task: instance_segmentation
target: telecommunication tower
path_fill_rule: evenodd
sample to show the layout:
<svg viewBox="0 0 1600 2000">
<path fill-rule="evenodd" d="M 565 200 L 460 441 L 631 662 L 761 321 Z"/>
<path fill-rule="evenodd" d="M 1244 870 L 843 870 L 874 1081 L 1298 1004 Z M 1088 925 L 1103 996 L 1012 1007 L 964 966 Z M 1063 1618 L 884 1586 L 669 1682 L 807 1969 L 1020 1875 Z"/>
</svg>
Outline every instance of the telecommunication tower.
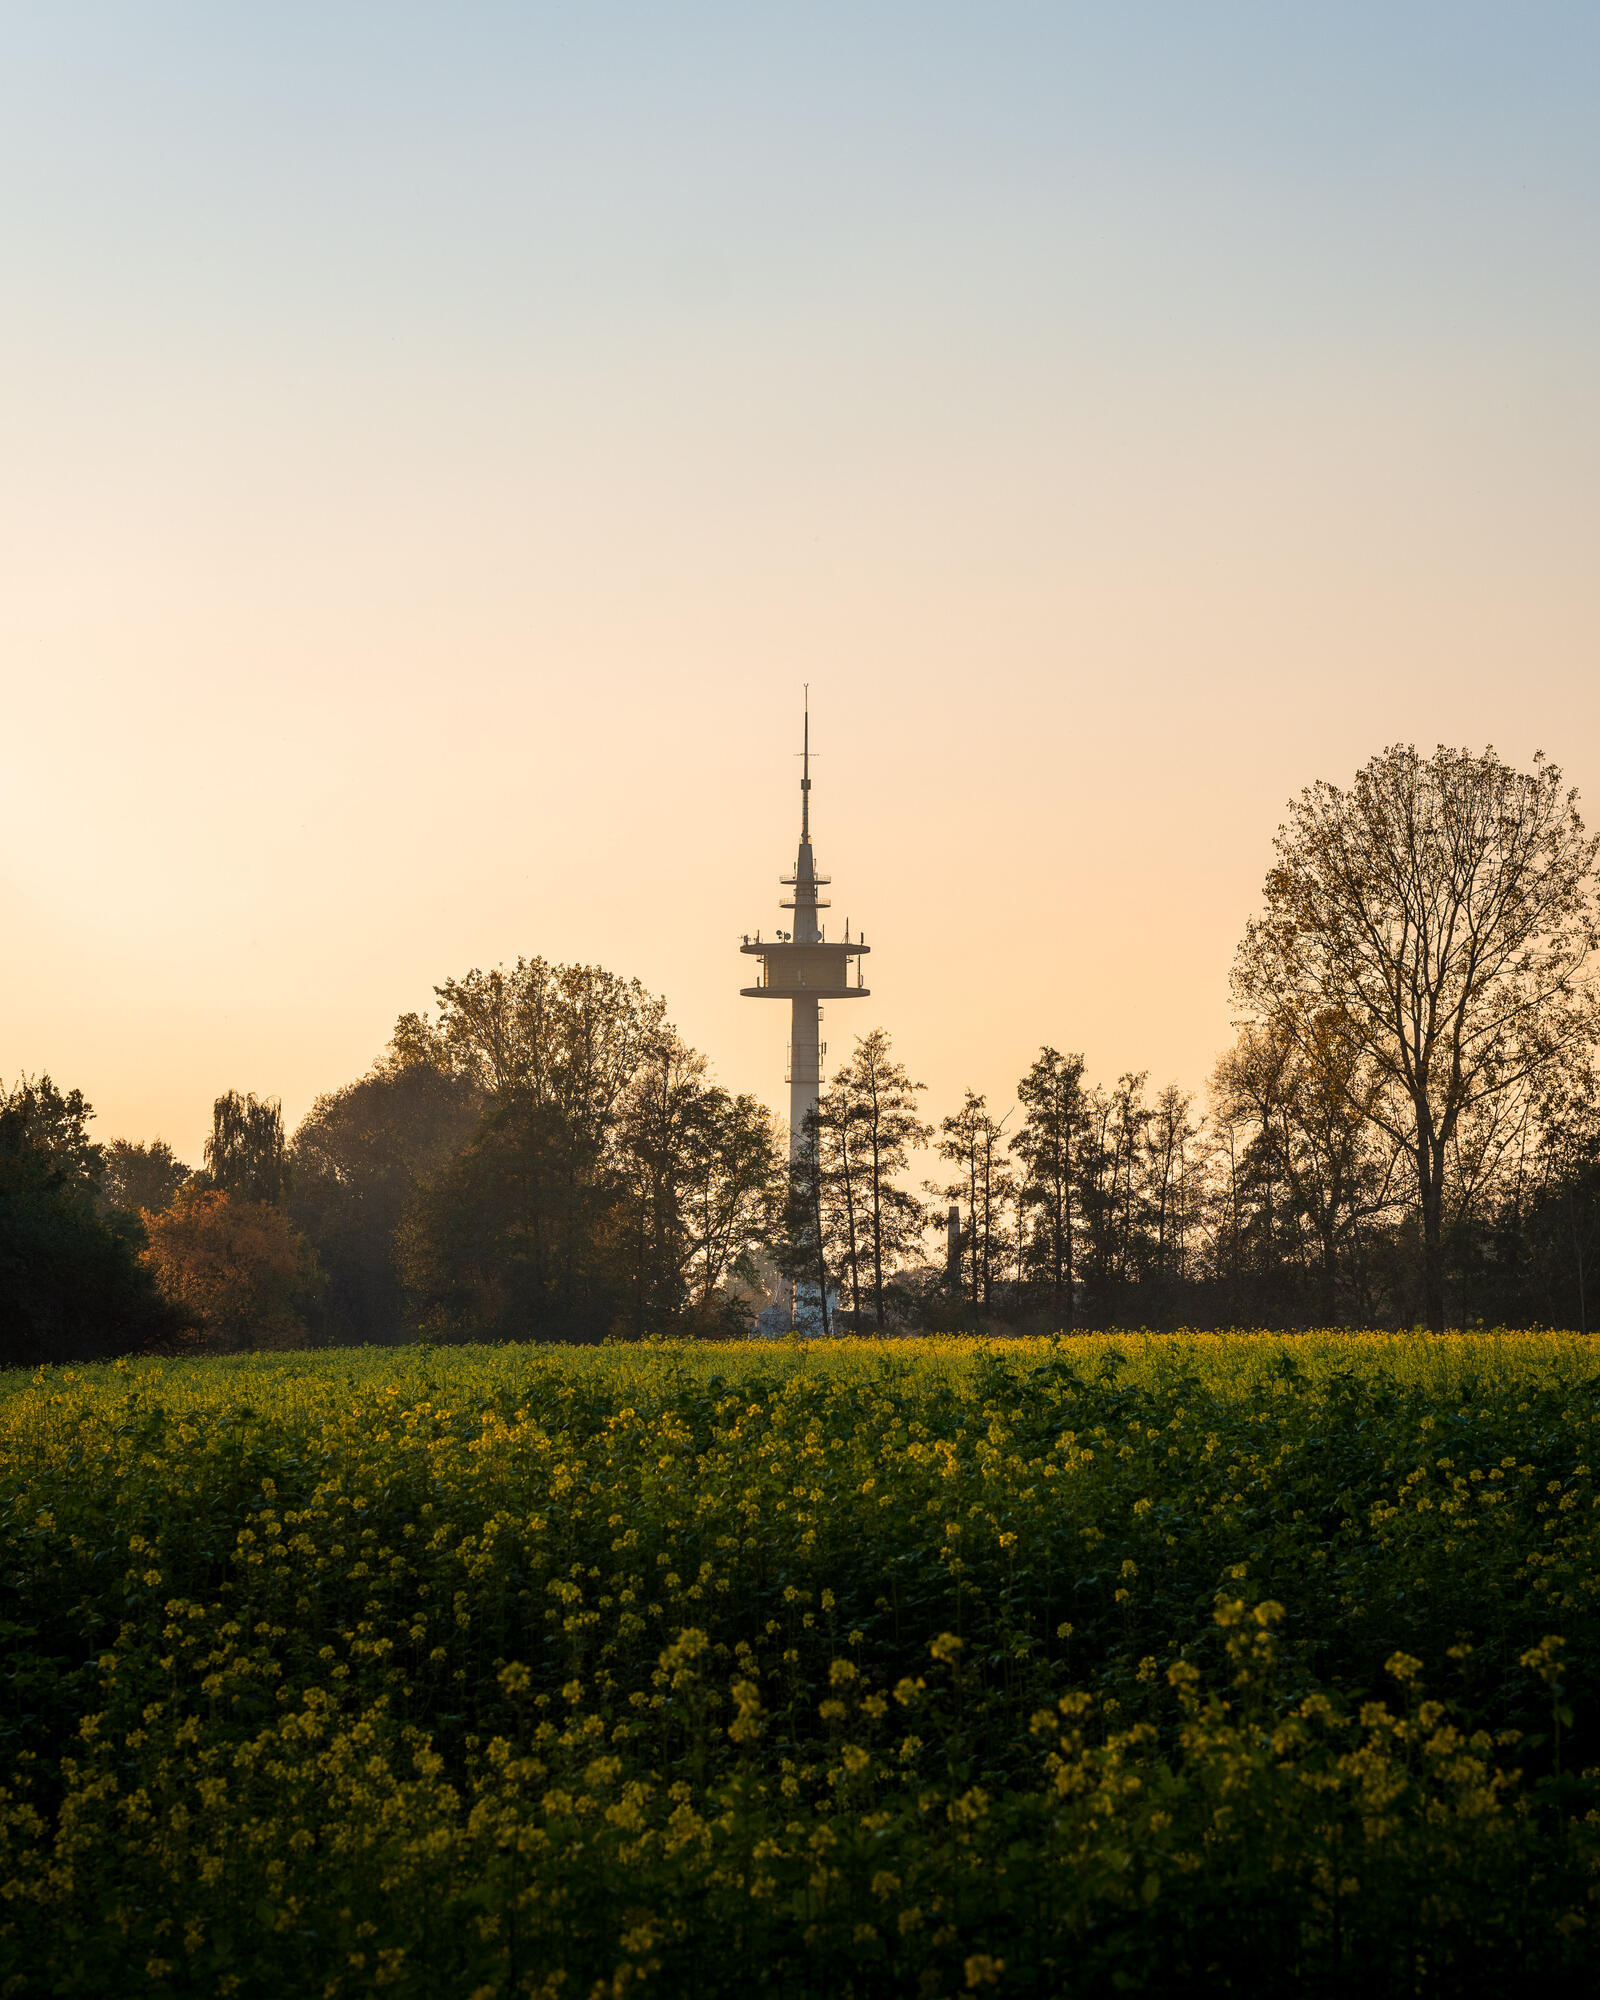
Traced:
<svg viewBox="0 0 1600 2000">
<path fill-rule="evenodd" d="M 816 893 L 832 879 L 816 873 L 809 823 L 809 703 L 807 698 L 803 732 L 800 840 L 794 874 L 780 881 L 794 893 L 779 906 L 793 911 L 793 932 L 779 931 L 771 941 L 746 937 L 741 950 L 761 960 L 760 982 L 740 990 L 744 997 L 786 1000 L 792 1005 L 788 1079 L 790 1087 L 790 1155 L 796 1157 L 802 1146 L 808 1118 L 817 1105 L 825 1045 L 819 1040 L 822 1002 L 867 997 L 860 960 L 869 950 L 863 939 L 851 940 L 847 919 L 843 941 L 828 941 L 817 914 L 831 905 Z M 855 962 L 855 984 L 850 979 L 852 958 Z"/>
</svg>

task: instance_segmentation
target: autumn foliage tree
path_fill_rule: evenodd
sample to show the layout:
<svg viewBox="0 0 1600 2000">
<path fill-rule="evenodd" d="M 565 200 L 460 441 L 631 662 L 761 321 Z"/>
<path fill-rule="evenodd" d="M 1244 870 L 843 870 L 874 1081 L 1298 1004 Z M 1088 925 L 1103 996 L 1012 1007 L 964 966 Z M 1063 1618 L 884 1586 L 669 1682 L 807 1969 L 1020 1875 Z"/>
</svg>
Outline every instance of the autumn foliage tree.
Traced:
<svg viewBox="0 0 1600 2000">
<path fill-rule="evenodd" d="M 209 1351 L 253 1351 L 301 1344 L 306 1336 L 302 1309 L 317 1287 L 320 1275 L 310 1250 L 280 1208 L 194 1184 L 182 1190 L 164 1212 L 143 1215 L 150 1243 L 143 1260 L 165 1296 L 192 1318 L 195 1327 L 188 1344 Z"/>
</svg>

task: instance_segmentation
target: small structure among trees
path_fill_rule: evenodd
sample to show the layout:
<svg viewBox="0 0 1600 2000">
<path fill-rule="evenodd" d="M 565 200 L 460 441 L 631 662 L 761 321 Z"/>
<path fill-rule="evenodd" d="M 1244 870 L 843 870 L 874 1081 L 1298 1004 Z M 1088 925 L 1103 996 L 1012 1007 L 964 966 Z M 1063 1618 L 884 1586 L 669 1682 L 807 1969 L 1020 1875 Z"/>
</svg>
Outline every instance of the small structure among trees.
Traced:
<svg viewBox="0 0 1600 2000">
<path fill-rule="evenodd" d="M 1599 850 L 1553 764 L 1516 772 L 1494 753 L 1393 746 L 1341 787 L 1317 783 L 1294 800 L 1234 971 L 1238 1037 L 1214 1066 L 1207 1104 L 1138 1070 L 1091 1082 L 1082 1054 L 1043 1045 L 1002 1108 L 974 1089 L 936 1122 L 881 1026 L 861 1036 L 828 1085 L 799 1075 L 789 1144 L 764 1104 L 722 1088 L 637 979 L 537 957 L 444 981 L 433 1014 L 406 1013 L 369 1074 L 318 1099 L 291 1138 L 276 1100 L 230 1090 L 217 1099 L 202 1168 L 193 1172 L 161 1142 L 89 1139 L 90 1106 L 44 1077 L 0 1093 L 0 1326 L 9 1362 L 185 1345 L 211 1351 L 315 1342 L 742 1335 L 764 1319 L 824 1331 L 967 1327 L 1524 1323 L 1590 1326 L 1600 1285 L 1600 1007 L 1592 980 Z M 804 840 L 793 941 L 822 950 L 815 877 Z M 925 1259 L 929 1228 L 954 1209 L 948 1270 Z M 796 990 L 812 993 L 813 962 L 788 955 Z M 945 1173 L 917 1186 L 931 1153 Z"/>
</svg>

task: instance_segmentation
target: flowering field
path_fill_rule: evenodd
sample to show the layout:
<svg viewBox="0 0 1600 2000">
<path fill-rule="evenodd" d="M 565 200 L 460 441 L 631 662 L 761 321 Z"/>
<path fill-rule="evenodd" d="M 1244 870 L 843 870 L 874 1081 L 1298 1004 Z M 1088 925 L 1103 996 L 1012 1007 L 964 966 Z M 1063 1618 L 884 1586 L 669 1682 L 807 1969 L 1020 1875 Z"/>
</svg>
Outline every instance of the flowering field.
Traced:
<svg viewBox="0 0 1600 2000">
<path fill-rule="evenodd" d="M 1592 1993 L 1600 1936 L 1600 1351 L 1572 1337 L 1396 1338 L 1332 1334 L 679 1348 L 406 1350 L 129 1365 L 0 1378 L 0 1995 L 489 1996 L 1255 1993 L 1471 1994 L 1538 1977 L 1548 1992 Z"/>
</svg>

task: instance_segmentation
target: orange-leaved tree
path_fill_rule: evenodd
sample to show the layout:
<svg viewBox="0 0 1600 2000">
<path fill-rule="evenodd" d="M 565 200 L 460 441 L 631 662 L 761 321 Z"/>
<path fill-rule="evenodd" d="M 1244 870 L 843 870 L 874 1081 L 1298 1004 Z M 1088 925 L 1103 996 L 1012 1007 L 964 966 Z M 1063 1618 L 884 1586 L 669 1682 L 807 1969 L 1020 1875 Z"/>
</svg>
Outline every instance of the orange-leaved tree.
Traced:
<svg viewBox="0 0 1600 2000">
<path fill-rule="evenodd" d="M 190 1184 L 163 1213 L 142 1212 L 150 1243 L 144 1257 L 165 1296 L 186 1309 L 199 1325 L 189 1344 L 209 1351 L 242 1351 L 298 1345 L 306 1335 L 300 1308 L 318 1288 L 322 1278 L 311 1250 L 280 1209 L 216 1189 Z"/>
</svg>

